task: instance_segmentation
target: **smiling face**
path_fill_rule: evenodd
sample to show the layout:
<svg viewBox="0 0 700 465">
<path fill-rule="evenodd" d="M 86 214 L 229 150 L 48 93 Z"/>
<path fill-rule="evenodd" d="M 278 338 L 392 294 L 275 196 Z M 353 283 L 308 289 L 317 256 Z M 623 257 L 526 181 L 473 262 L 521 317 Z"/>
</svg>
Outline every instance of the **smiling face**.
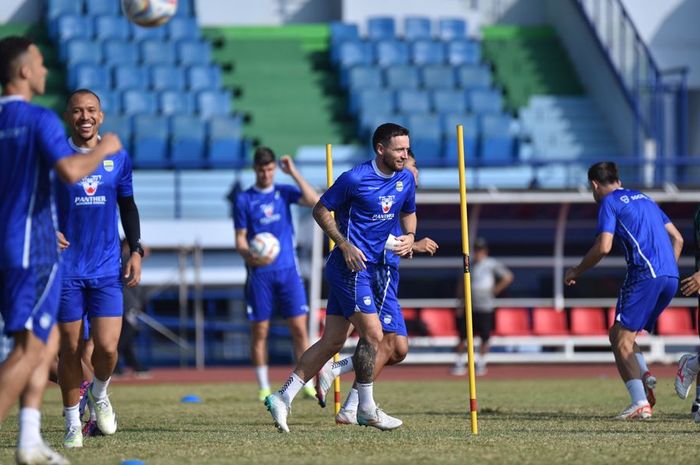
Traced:
<svg viewBox="0 0 700 465">
<path fill-rule="evenodd" d="M 379 142 L 376 147 L 376 152 L 378 156 L 378 162 L 392 172 L 402 171 L 405 167 L 408 156 L 408 152 L 410 145 L 409 136 L 405 135 L 391 137 L 391 138 L 386 146 Z"/>
<path fill-rule="evenodd" d="M 73 140 L 78 146 L 93 147 L 98 143 L 97 137 L 99 129 L 104 119 L 104 115 L 101 110 L 100 103 L 97 97 L 91 93 L 87 92 L 82 92 L 73 95 L 70 99 L 67 106 L 65 117 L 67 123 Z"/>
</svg>

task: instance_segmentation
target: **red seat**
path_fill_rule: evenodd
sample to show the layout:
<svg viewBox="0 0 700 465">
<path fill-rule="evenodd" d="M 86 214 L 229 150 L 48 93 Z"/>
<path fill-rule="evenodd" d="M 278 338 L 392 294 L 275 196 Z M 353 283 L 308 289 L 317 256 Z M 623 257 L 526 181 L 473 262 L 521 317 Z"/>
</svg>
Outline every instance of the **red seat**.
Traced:
<svg viewBox="0 0 700 465">
<path fill-rule="evenodd" d="M 495 313 L 495 334 L 501 336 L 528 336 L 532 334 L 530 328 L 529 313 L 527 308 L 498 308 Z"/>
<path fill-rule="evenodd" d="M 572 308 L 570 316 L 571 322 L 571 334 L 576 335 L 606 335 L 608 332 L 606 321 L 606 313 L 600 308 L 576 307 L 577 308 Z"/>
<path fill-rule="evenodd" d="M 405 321 L 412 320 L 416 320 L 418 317 L 418 311 L 414 308 L 401 308 L 403 316 Z"/>
<path fill-rule="evenodd" d="M 567 327 L 565 312 L 557 310 L 553 308 L 535 308 L 533 311 L 533 331 L 534 335 L 547 336 L 569 335 Z"/>
<path fill-rule="evenodd" d="M 656 330 L 659 335 L 696 335 L 697 333 L 693 327 L 691 314 L 687 307 L 669 307 L 664 310 L 657 321 Z"/>
<path fill-rule="evenodd" d="M 458 336 L 458 334 L 455 323 L 455 311 L 451 308 L 423 308 L 420 312 L 420 318 L 425 325 L 429 336 Z"/>
</svg>

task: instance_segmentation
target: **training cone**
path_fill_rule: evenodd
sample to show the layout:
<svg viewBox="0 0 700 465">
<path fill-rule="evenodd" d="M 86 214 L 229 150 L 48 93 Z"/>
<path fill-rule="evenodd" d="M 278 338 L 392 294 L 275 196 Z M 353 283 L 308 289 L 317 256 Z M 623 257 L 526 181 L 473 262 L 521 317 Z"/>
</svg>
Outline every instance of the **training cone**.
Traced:
<svg viewBox="0 0 700 465">
<path fill-rule="evenodd" d="M 197 395 L 191 394 L 189 395 L 185 395 L 181 400 L 182 403 L 202 403 L 202 399 Z"/>
</svg>

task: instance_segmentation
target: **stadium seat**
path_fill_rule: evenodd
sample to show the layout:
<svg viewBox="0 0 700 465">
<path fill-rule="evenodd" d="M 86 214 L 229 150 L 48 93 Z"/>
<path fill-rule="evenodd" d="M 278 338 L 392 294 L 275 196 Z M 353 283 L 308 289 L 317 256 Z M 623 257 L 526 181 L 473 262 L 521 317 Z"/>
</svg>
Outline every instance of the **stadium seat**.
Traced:
<svg viewBox="0 0 700 465">
<path fill-rule="evenodd" d="M 372 66 L 358 66 L 349 70 L 347 77 L 348 82 L 342 83 L 351 91 L 354 89 L 377 89 L 382 87 L 382 72 L 379 68 Z"/>
<path fill-rule="evenodd" d="M 405 42 L 394 40 L 383 40 L 376 43 L 375 50 L 376 62 L 378 66 L 385 68 L 400 65 L 406 65 L 409 61 L 409 47 Z"/>
<path fill-rule="evenodd" d="M 168 65 L 174 65 L 176 61 L 175 44 L 171 42 L 148 39 L 141 42 L 140 43 L 141 60 L 144 65 L 155 65 L 159 64 Z"/>
<path fill-rule="evenodd" d="M 527 308 L 498 308 L 495 312 L 495 323 L 494 334 L 500 336 L 528 336 L 532 335 L 530 328 L 530 316 Z"/>
<path fill-rule="evenodd" d="M 458 18 L 441 18 L 438 22 L 438 35 L 441 40 L 446 41 L 452 41 L 456 39 L 462 39 L 466 37 L 467 33 L 467 22 Z"/>
<path fill-rule="evenodd" d="M 212 116 L 227 116 L 231 111 L 231 94 L 227 91 L 201 91 L 196 96 L 196 107 L 197 111 L 202 118 L 208 118 Z"/>
<path fill-rule="evenodd" d="M 416 16 L 408 16 L 404 18 L 404 29 L 403 38 L 407 41 L 412 41 L 424 39 L 432 40 L 431 21 L 430 17 Z"/>
<path fill-rule="evenodd" d="M 428 91 L 408 89 L 406 90 L 397 90 L 396 95 L 397 111 L 401 113 L 411 114 L 416 113 L 426 113 L 430 112 L 430 99 Z"/>
<path fill-rule="evenodd" d="M 513 123 L 509 115 L 494 115 L 486 114 L 481 119 L 481 148 L 480 153 L 482 161 L 486 164 L 508 164 L 513 161 L 514 151 L 514 139 L 511 130 Z"/>
<path fill-rule="evenodd" d="M 368 42 L 358 41 L 347 41 L 340 44 L 338 55 L 338 61 L 342 68 L 347 68 L 360 65 L 371 65 L 374 61 L 374 48 L 372 44 Z"/>
<path fill-rule="evenodd" d="M 208 42 L 193 40 L 182 40 L 176 44 L 176 50 L 178 63 L 182 66 L 205 65 L 211 64 L 211 48 Z"/>
<path fill-rule="evenodd" d="M 411 47 L 411 57 L 412 61 L 415 65 L 422 66 L 434 64 L 443 64 L 445 61 L 445 53 L 444 44 L 430 40 L 420 40 L 413 43 Z"/>
<path fill-rule="evenodd" d="M 357 25 L 343 22 L 335 21 L 330 24 L 330 32 L 331 44 L 338 44 L 345 41 L 355 41 L 359 40 L 359 34 Z"/>
<path fill-rule="evenodd" d="M 597 335 L 604 335 L 608 334 L 608 327 L 606 323 L 606 313 L 600 308 L 576 307 L 571 309 L 570 317 L 571 327 L 571 334 L 584 336 Z"/>
<path fill-rule="evenodd" d="M 463 114 L 467 112 L 466 99 L 463 91 L 459 90 L 445 89 L 437 89 L 431 92 L 432 98 L 432 106 L 434 111 L 440 115 L 447 114 Z"/>
<path fill-rule="evenodd" d="M 691 312 L 686 307 L 669 307 L 664 310 L 657 321 L 656 328 L 656 334 L 666 336 L 697 335 L 698 333 L 693 327 Z"/>
<path fill-rule="evenodd" d="M 113 76 L 114 88 L 118 90 L 128 90 L 132 89 L 139 90 L 147 90 L 149 87 L 150 78 L 149 77 L 149 69 L 144 67 L 133 65 L 122 65 L 113 67 Z"/>
<path fill-rule="evenodd" d="M 410 143 L 413 151 L 420 162 L 421 166 L 438 166 L 442 164 L 441 135 L 441 129 L 440 120 L 437 115 L 416 113 L 408 115 L 408 128 L 411 134 Z"/>
<path fill-rule="evenodd" d="M 467 90 L 478 89 L 486 90 L 490 89 L 492 79 L 490 70 L 486 67 L 481 65 L 472 65 L 466 64 L 457 68 L 457 78 L 459 86 Z"/>
<path fill-rule="evenodd" d="M 407 125 L 406 117 L 404 115 L 396 114 L 378 109 L 371 108 L 369 109 L 365 108 L 359 115 L 359 133 L 361 137 L 369 137 L 378 126 L 385 123 L 390 122 L 406 127 Z"/>
<path fill-rule="evenodd" d="M 417 89 L 420 85 L 420 78 L 418 69 L 410 65 L 401 66 L 391 67 L 384 70 L 386 85 L 392 89 Z"/>
<path fill-rule="evenodd" d="M 171 128 L 170 151 L 171 163 L 177 168 L 199 168 L 205 166 L 205 139 L 206 129 L 205 122 L 198 118 L 192 116 L 176 115 L 171 118 Z"/>
<path fill-rule="evenodd" d="M 566 315 L 565 311 L 559 311 L 553 308 L 541 308 L 533 308 L 533 334 L 540 336 L 551 336 L 568 335 L 569 333 L 567 328 Z"/>
<path fill-rule="evenodd" d="M 116 16 L 120 15 L 121 11 L 120 7 L 120 3 L 112 0 L 84 0 L 87 14 L 91 16 L 104 15 Z"/>
<path fill-rule="evenodd" d="M 478 158 L 478 142 L 479 132 L 477 119 L 474 115 L 456 113 L 458 114 L 445 114 L 442 118 L 442 126 L 444 139 L 445 160 L 448 164 L 454 162 L 458 159 L 458 155 L 456 137 L 457 134 L 456 127 L 460 123 L 463 127 L 464 144 L 465 158 L 467 162 L 475 162 Z"/>
<path fill-rule="evenodd" d="M 192 94 L 173 90 L 166 90 L 158 93 L 158 109 L 160 114 L 168 116 L 177 115 L 190 115 L 194 114 L 194 107 L 195 107 Z"/>
<path fill-rule="evenodd" d="M 446 65 L 427 65 L 422 70 L 422 78 L 423 86 L 427 89 L 450 89 L 455 87 L 455 73 L 453 67 Z"/>
<path fill-rule="evenodd" d="M 63 14 L 71 14 L 78 15 L 82 14 L 83 2 L 72 0 L 48 0 L 46 5 L 47 13 L 47 18 L 49 23 L 56 18 Z"/>
<path fill-rule="evenodd" d="M 102 63 L 102 49 L 99 47 L 95 47 L 95 43 L 91 40 L 85 39 L 72 39 L 66 43 L 65 54 L 65 61 L 68 66 L 81 63 L 98 64 Z"/>
<path fill-rule="evenodd" d="M 242 123 L 239 118 L 223 117 L 212 117 L 209 122 L 208 153 L 210 166 L 217 168 L 240 168 L 243 162 L 242 141 Z"/>
<path fill-rule="evenodd" d="M 351 94 L 349 101 L 349 112 L 352 114 L 356 114 L 363 109 L 378 111 L 385 113 L 393 113 L 395 108 L 395 101 L 394 94 L 392 91 L 384 89 L 366 89 Z"/>
<path fill-rule="evenodd" d="M 122 112 L 127 115 L 154 115 L 157 111 L 157 101 L 155 93 L 138 90 L 128 90 L 123 92 L 122 97 Z"/>
<path fill-rule="evenodd" d="M 156 91 L 173 90 L 183 91 L 185 87 L 185 82 L 183 70 L 179 67 L 164 65 L 157 65 L 150 68 L 150 85 L 152 89 Z"/>
<path fill-rule="evenodd" d="M 118 135 L 124 147 L 130 152 L 130 144 L 132 133 L 131 118 L 127 116 L 122 116 L 106 114 L 102 125 L 100 131 L 104 133 L 113 132 Z"/>
<path fill-rule="evenodd" d="M 129 39 L 131 31 L 128 21 L 124 17 L 118 16 L 108 16 L 103 15 L 95 17 L 94 21 L 95 37 L 97 40 L 116 39 L 124 41 Z"/>
<path fill-rule="evenodd" d="M 447 336 L 452 337 L 458 336 L 458 332 L 455 323 L 455 310 L 452 308 L 422 308 L 419 313 L 420 320 L 426 325 L 428 335 L 434 337 L 443 337 Z"/>
<path fill-rule="evenodd" d="M 479 115 L 488 114 L 501 114 L 503 105 L 503 98 L 500 92 L 493 90 L 486 90 L 476 89 L 467 93 L 467 97 L 470 110 L 474 113 Z"/>
<path fill-rule="evenodd" d="M 191 17 L 195 16 L 195 9 L 192 0 L 178 0 L 178 7 L 176 13 L 176 17 Z"/>
<path fill-rule="evenodd" d="M 138 50 L 135 44 L 131 42 L 127 42 L 116 39 L 111 39 L 103 42 L 102 49 L 103 47 L 105 62 L 109 65 L 137 65 L 139 56 Z M 94 47 L 94 42 L 92 46 L 96 49 L 100 47 Z"/>
<path fill-rule="evenodd" d="M 63 14 L 56 19 L 55 34 L 55 38 L 58 39 L 59 43 L 64 43 L 69 40 L 74 38 L 89 39 L 93 37 L 94 31 L 93 24 L 89 17 L 73 14 Z"/>
<path fill-rule="evenodd" d="M 93 64 L 82 63 L 72 66 L 68 70 L 68 85 L 70 90 L 85 88 L 93 90 L 96 89 L 111 89 L 111 75 L 105 67 Z"/>
<path fill-rule="evenodd" d="M 140 168 L 163 168 L 169 165 L 167 158 L 168 147 L 169 127 L 168 119 L 164 117 L 149 115 L 136 115 L 133 121 L 133 149 L 134 165 Z"/>
<path fill-rule="evenodd" d="M 395 21 L 393 17 L 370 17 L 367 22 L 367 38 L 372 41 L 377 41 L 390 39 L 394 39 L 396 35 L 395 30 Z"/>
<path fill-rule="evenodd" d="M 187 86 L 190 91 L 211 90 L 215 90 L 221 88 L 221 71 L 218 66 L 208 65 L 195 65 L 186 69 L 186 78 Z"/>
<path fill-rule="evenodd" d="M 132 41 L 136 42 L 140 42 L 144 40 L 153 40 L 162 41 L 165 39 L 166 33 L 165 35 L 166 28 L 162 27 L 149 28 L 145 27 L 140 27 L 134 23 L 130 23 Z"/>
<path fill-rule="evenodd" d="M 120 92 L 116 91 L 111 91 L 102 89 L 98 89 L 94 91 L 98 96 L 100 98 L 101 108 L 105 114 L 109 114 L 109 115 L 121 113 L 121 96 Z"/>
<path fill-rule="evenodd" d="M 458 40 L 456 41 L 452 41 L 447 44 L 447 60 L 450 65 L 457 66 L 467 64 L 475 65 L 481 62 L 481 48 L 478 42 L 470 40 Z"/>
<path fill-rule="evenodd" d="M 195 18 L 181 17 L 176 16 L 169 21 L 166 26 L 168 38 L 172 41 L 178 41 L 184 39 L 190 39 L 195 40 L 199 39 L 200 33 L 199 27 Z"/>
</svg>

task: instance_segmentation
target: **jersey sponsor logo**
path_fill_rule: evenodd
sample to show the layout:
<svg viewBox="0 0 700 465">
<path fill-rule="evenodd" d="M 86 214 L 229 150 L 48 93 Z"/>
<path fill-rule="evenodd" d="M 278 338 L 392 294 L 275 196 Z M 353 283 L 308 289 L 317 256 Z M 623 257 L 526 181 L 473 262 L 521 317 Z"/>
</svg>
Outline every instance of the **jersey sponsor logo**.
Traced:
<svg viewBox="0 0 700 465">
<path fill-rule="evenodd" d="M 646 199 L 648 198 L 645 194 L 639 193 L 640 194 L 636 194 L 629 197 L 626 195 L 621 196 L 620 199 L 623 203 L 627 204 L 631 201 L 638 200 Z"/>
<path fill-rule="evenodd" d="M 628 204 L 630 200 L 628 196 L 624 195 L 625 196 L 621 196 L 620 199 L 623 203 Z"/>
<path fill-rule="evenodd" d="M 259 206 L 264 216 L 260 220 L 260 224 L 269 224 L 280 220 L 282 216 L 278 213 L 275 213 L 274 208 L 274 203 L 264 203 Z"/>
<path fill-rule="evenodd" d="M 404 187 L 402 181 L 397 181 L 396 185 L 396 189 L 398 192 L 402 192 Z"/>
<path fill-rule="evenodd" d="M 95 195 L 101 182 L 102 175 L 94 175 L 83 178 L 80 183 L 87 196 L 77 196 L 73 199 L 76 206 L 99 205 L 105 205 L 107 202 L 107 197 L 103 195 L 99 196 Z"/>
<path fill-rule="evenodd" d="M 104 160 L 103 162 L 103 166 L 106 172 L 112 172 L 114 169 L 114 161 L 112 160 Z"/>
<path fill-rule="evenodd" d="M 101 182 L 101 175 L 93 175 L 82 178 L 81 182 L 83 189 L 88 196 L 94 196 L 97 191 L 98 187 Z"/>
</svg>

